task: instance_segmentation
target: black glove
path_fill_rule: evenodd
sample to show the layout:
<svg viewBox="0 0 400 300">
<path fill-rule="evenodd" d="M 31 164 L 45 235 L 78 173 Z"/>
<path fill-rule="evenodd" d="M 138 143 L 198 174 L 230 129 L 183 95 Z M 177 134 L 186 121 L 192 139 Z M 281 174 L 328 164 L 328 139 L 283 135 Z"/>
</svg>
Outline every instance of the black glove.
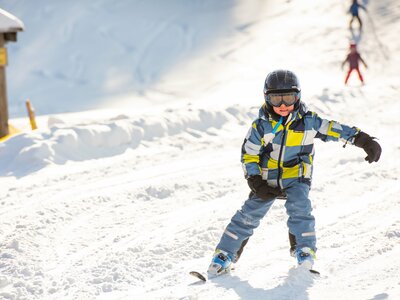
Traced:
<svg viewBox="0 0 400 300">
<path fill-rule="evenodd" d="M 363 132 L 360 131 L 355 137 L 354 144 L 356 146 L 365 149 L 363 150 L 367 153 L 367 157 L 364 159 L 370 163 L 375 162 L 379 160 L 382 150 L 379 144 L 371 137 L 367 134 Z"/>
<path fill-rule="evenodd" d="M 277 196 L 282 195 L 282 191 L 278 188 L 269 186 L 266 181 L 262 179 L 263 178 L 259 175 L 253 175 L 255 176 L 250 176 L 247 180 L 250 188 L 257 196 L 263 200 L 271 200 L 276 198 Z"/>
</svg>

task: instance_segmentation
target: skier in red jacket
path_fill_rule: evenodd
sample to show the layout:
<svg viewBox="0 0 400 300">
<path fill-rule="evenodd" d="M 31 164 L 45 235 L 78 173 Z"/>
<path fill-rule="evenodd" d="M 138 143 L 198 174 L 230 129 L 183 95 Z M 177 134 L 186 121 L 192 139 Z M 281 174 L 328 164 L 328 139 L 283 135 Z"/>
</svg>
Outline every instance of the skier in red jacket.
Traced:
<svg viewBox="0 0 400 300">
<path fill-rule="evenodd" d="M 346 86 L 350 76 L 350 75 L 353 70 L 356 70 L 358 74 L 360 81 L 364 84 L 363 76 L 362 75 L 359 69 L 359 61 L 361 61 L 365 67 L 365 68 L 369 68 L 357 50 L 356 43 L 351 43 L 350 46 L 350 52 L 347 56 L 345 60 L 343 62 L 341 68 L 342 66 L 342 70 L 344 66 L 348 61 L 350 67 L 346 76 L 345 81 Z"/>
</svg>

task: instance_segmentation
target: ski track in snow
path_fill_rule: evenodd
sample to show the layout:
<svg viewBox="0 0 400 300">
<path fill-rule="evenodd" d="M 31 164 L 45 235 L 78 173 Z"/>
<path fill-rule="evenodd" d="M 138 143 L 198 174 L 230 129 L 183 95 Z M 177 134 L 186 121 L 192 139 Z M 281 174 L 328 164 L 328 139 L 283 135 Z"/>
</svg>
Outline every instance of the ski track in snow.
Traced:
<svg viewBox="0 0 400 300">
<path fill-rule="evenodd" d="M 322 81 L 321 90 L 313 90 L 305 101 L 321 116 L 356 126 L 378 137 L 383 149 L 380 163 L 369 164 L 364 161 L 365 154 L 361 149 L 348 145 L 344 150 L 341 143 L 324 143 L 316 140 L 314 180 L 311 192 L 318 235 L 318 257 L 315 268 L 321 272 L 321 277 L 312 276 L 295 267 L 295 261 L 289 254 L 284 203 L 277 200 L 254 234 L 232 274 L 203 283 L 197 282 L 187 273 L 192 270 L 205 271 L 210 261 L 214 248 L 231 217 L 247 197 L 248 190 L 239 161 L 241 144 L 258 109 L 254 104 L 224 104 L 204 107 L 192 105 L 165 109 L 159 114 L 136 115 L 122 114 L 100 121 L 83 121 L 77 122 L 49 117 L 49 129 L 22 134 L 0 144 L 1 185 L 0 200 L 0 299 L 303 299 L 400 299 L 400 220 L 398 216 L 399 196 L 400 142 L 392 136 L 400 130 L 398 115 L 400 110 L 398 82 L 387 74 L 397 73 L 396 66 L 382 63 L 378 48 L 370 47 L 369 60 L 372 70 L 366 86 L 358 87 L 351 84 L 348 88 Z M 259 36 L 258 27 L 269 21 L 272 29 L 276 29 L 283 20 L 293 21 L 294 12 L 300 9 L 304 15 L 302 27 L 316 8 L 327 14 L 327 21 L 342 15 L 331 2 L 313 4 L 301 9 L 299 2 L 289 1 L 288 7 L 278 8 L 268 15 L 270 20 L 258 19 L 239 29 L 243 37 L 237 50 L 230 43 L 218 58 L 229 66 L 246 64 L 239 60 L 239 54 L 252 53 L 251 45 Z M 326 44 L 320 46 L 332 50 L 332 57 L 336 57 L 336 35 L 328 35 L 326 26 L 288 39 L 288 45 L 298 44 L 299 56 L 309 51 L 316 36 L 326 34 Z M 369 3 L 369 13 L 376 17 L 376 30 L 400 14 L 395 2 L 387 0 L 382 3 Z M 325 62 L 320 67 L 326 71 L 338 62 L 320 56 L 314 61 L 306 57 L 311 65 Z M 386 49 L 392 58 L 397 49 L 391 43 Z M 346 36 L 344 28 L 332 25 L 337 34 Z M 163 22 L 153 36 L 157 36 L 169 25 Z M 382 40 L 394 39 L 389 32 L 380 36 Z M 268 53 L 279 48 L 274 42 Z M 374 43 L 363 37 L 367 45 Z M 150 48 L 153 37 L 147 39 Z M 236 83 L 228 80 L 227 85 Z M 249 69 L 237 67 L 241 71 Z"/>
</svg>

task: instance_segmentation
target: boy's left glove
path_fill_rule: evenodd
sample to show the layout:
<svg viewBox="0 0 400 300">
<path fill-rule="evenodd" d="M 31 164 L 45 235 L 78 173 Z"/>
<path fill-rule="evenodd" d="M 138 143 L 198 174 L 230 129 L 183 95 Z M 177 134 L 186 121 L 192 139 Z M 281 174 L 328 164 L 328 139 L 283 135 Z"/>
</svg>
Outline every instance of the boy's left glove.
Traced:
<svg viewBox="0 0 400 300">
<path fill-rule="evenodd" d="M 354 145 L 356 146 L 365 149 L 363 150 L 367 153 L 367 157 L 364 159 L 370 163 L 375 162 L 379 160 L 382 150 L 379 144 L 371 137 L 367 134 L 361 131 L 355 136 Z"/>
</svg>

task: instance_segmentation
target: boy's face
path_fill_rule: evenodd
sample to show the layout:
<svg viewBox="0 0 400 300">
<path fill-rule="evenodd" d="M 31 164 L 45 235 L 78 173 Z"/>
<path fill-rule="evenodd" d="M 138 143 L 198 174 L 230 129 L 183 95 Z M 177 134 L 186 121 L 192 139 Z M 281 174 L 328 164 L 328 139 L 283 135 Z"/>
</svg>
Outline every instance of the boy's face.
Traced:
<svg viewBox="0 0 400 300">
<path fill-rule="evenodd" d="M 286 106 L 286 105 L 282 103 L 281 106 L 277 107 L 273 107 L 274 112 L 279 115 L 285 117 L 289 115 L 294 109 L 294 105 Z"/>
</svg>

